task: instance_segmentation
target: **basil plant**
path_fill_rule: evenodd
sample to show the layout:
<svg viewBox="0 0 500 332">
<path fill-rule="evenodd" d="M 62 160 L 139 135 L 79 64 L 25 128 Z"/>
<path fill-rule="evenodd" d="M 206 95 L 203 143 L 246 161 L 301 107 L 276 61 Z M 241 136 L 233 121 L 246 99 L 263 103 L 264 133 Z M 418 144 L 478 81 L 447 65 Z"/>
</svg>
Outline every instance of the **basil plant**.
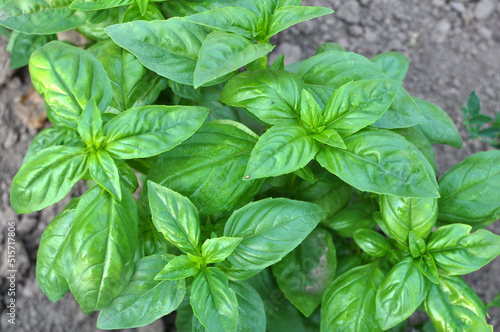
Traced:
<svg viewBox="0 0 500 332">
<path fill-rule="evenodd" d="M 45 0 L 4 0 L 0 2 L 0 32 L 9 37 L 13 68 L 28 65 L 34 87 L 43 98 L 51 127 L 40 131 L 31 144 L 22 166 L 12 182 L 11 203 L 17 214 L 39 211 L 63 199 L 79 180 L 85 180 L 89 190 L 71 202 L 53 219 L 42 234 L 35 273 L 40 288 L 51 301 L 57 301 L 70 291 L 85 313 L 99 311 L 98 329 L 132 328 L 147 325 L 176 310 L 177 331 L 401 331 L 416 310 L 427 313 L 435 331 L 491 331 L 485 305 L 460 276 L 478 270 L 500 254 L 500 237 L 484 229 L 500 217 L 500 151 L 478 152 L 439 175 L 433 144 L 447 144 L 459 149 L 463 143 L 451 119 L 435 104 L 409 95 L 402 85 L 410 61 L 401 53 L 387 52 L 368 59 L 332 43 L 320 45 L 313 57 L 287 66 L 282 55 L 268 65 L 272 37 L 296 23 L 333 13 L 329 8 L 301 6 L 301 0 L 136 0 Z M 80 47 L 56 40 L 58 31 L 76 30 L 89 41 Z"/>
</svg>

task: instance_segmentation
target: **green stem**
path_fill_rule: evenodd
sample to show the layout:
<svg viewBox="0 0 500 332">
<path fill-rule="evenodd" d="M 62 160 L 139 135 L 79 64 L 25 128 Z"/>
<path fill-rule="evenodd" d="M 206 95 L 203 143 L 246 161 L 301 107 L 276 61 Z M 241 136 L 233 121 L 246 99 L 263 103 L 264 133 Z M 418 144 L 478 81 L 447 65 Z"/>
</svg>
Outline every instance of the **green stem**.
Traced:
<svg viewBox="0 0 500 332">
<path fill-rule="evenodd" d="M 266 55 L 262 57 L 259 60 L 260 68 L 266 70 L 268 67 L 268 55 Z"/>
</svg>

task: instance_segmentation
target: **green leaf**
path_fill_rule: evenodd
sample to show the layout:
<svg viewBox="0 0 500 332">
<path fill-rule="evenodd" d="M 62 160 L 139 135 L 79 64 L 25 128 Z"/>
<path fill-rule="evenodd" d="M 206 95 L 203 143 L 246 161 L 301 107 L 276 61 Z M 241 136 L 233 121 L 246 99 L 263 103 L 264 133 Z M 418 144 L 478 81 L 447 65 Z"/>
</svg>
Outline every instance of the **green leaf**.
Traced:
<svg viewBox="0 0 500 332">
<path fill-rule="evenodd" d="M 106 191 L 99 186 L 95 186 L 84 194 L 81 198 L 74 215 L 74 224 L 70 231 L 67 245 L 64 252 L 62 262 L 69 287 L 84 312 L 89 312 L 104 309 L 126 286 L 134 270 L 134 257 L 138 241 L 137 236 L 138 219 L 135 201 L 131 194 L 124 188 L 122 188 L 122 201 L 117 201 Z"/>
<path fill-rule="evenodd" d="M 245 126 L 236 122 L 225 120 L 217 120 L 205 124 L 188 140 L 177 147 L 160 156 L 151 169 L 148 176 L 149 180 L 172 189 L 189 198 L 201 213 L 208 214 L 232 210 L 237 206 L 248 202 L 261 187 L 263 180 L 243 180 L 245 169 L 252 150 L 258 137 Z"/>
<path fill-rule="evenodd" d="M 37 153 L 43 149 L 51 147 L 65 144 L 74 139 L 77 135 L 76 131 L 64 126 L 54 126 L 41 130 L 43 131 L 39 132 L 31 142 L 27 152 L 23 160 L 23 164 Z"/>
<path fill-rule="evenodd" d="M 409 232 L 408 242 L 411 255 L 416 259 L 418 258 L 426 252 L 426 245 L 424 240 L 412 231 Z"/>
<path fill-rule="evenodd" d="M 472 91 L 468 98 L 467 103 L 467 109 L 469 113 L 471 116 L 478 115 L 480 112 L 480 100 L 475 91 Z"/>
<path fill-rule="evenodd" d="M 328 8 L 323 7 L 307 6 L 280 6 L 273 14 L 271 17 L 268 28 L 268 32 L 266 38 L 267 39 L 288 28 L 296 24 L 325 15 L 332 14 L 334 11 Z"/>
<path fill-rule="evenodd" d="M 227 277 L 219 268 L 210 267 L 205 269 L 195 277 L 194 281 L 191 287 L 191 298 L 190 302 L 195 315 L 209 332 L 219 332 L 236 331 L 238 320 L 238 303 L 236 293 L 229 287 Z"/>
<path fill-rule="evenodd" d="M 97 322 L 97 328 L 102 329 L 118 329 L 131 328 L 145 326 L 168 314 L 177 309 L 184 297 L 186 292 L 184 280 L 172 281 L 165 280 L 157 281 L 153 279 L 156 273 L 161 270 L 171 256 L 157 254 L 139 259 L 135 264 L 134 272 L 129 282 L 118 296 L 105 308 L 100 313 Z"/>
<path fill-rule="evenodd" d="M 352 81 L 378 79 L 387 79 L 383 73 L 376 65 L 366 58 L 358 54 L 342 51 L 329 51 L 331 52 L 322 53 L 312 57 L 304 62 L 300 68 L 298 74 L 306 84 L 310 92 L 319 97 L 324 96 L 320 99 L 328 99 L 333 93 L 337 89 L 343 85 Z"/>
<path fill-rule="evenodd" d="M 170 242 L 184 252 L 196 255 L 200 254 L 200 230 L 198 210 L 187 198 L 165 187 L 163 187 L 148 180 L 148 185 L 149 203 L 154 223 L 156 227 L 165 237 Z"/>
<path fill-rule="evenodd" d="M 228 258 L 233 265 L 240 268 L 250 270 L 262 269 L 275 263 L 280 260 L 299 245 L 316 226 L 325 214 L 324 210 L 314 204 L 282 198 L 267 198 L 247 205 L 233 213 L 227 222 L 224 231 L 224 236 L 233 237 L 242 237 L 243 240 Z"/>
<path fill-rule="evenodd" d="M 431 144 L 436 144 L 436 143 L 449 145 L 459 149 L 462 145 L 462 140 L 453 122 L 446 112 L 436 105 L 430 102 L 418 98 L 412 97 L 417 104 L 423 116 L 427 119 L 427 123 L 418 125 Z"/>
<path fill-rule="evenodd" d="M 438 273 L 436 265 L 434 260 L 430 254 L 424 254 L 426 255 L 421 255 L 420 258 L 419 258 L 414 261 L 415 265 L 423 275 L 425 275 L 431 282 L 435 284 L 439 284 L 440 280 L 440 277 Z"/>
<path fill-rule="evenodd" d="M 359 229 L 352 233 L 355 242 L 364 252 L 371 256 L 376 257 L 385 257 L 392 248 L 391 244 L 384 236 L 377 232 L 373 230 L 369 229 Z"/>
<path fill-rule="evenodd" d="M 303 182 L 297 186 L 296 199 L 312 202 L 322 207 L 327 212 L 326 219 L 334 215 L 347 205 L 350 200 L 352 192 L 352 187 L 348 185 L 327 171 L 315 174 L 316 180 L 314 184 Z"/>
<path fill-rule="evenodd" d="M 285 70 L 284 55 L 283 53 L 282 55 L 278 56 L 278 57 L 269 68 L 270 70 L 275 71 L 279 71 L 279 70 L 283 71 Z"/>
<path fill-rule="evenodd" d="M 313 139 L 304 128 L 297 125 L 289 125 L 287 126 L 275 126 L 269 129 L 260 137 L 251 154 L 245 174 L 245 179 L 255 179 L 283 175 L 298 170 L 306 166 L 312 160 L 319 150 L 318 144 Z"/>
<path fill-rule="evenodd" d="M 344 142 L 342 138 L 338 132 L 334 129 L 330 127 L 325 130 L 324 130 L 319 133 L 313 133 L 311 136 L 313 139 L 319 142 L 335 148 L 345 149 L 346 147 Z"/>
<path fill-rule="evenodd" d="M 439 186 L 441 197 L 438 202 L 439 204 L 439 215 L 438 219 L 440 223 L 463 223 L 470 224 L 475 229 L 484 227 L 494 222 L 500 218 L 500 201 L 497 196 L 500 191 L 500 151 L 496 150 L 476 153 L 450 168 L 439 181 Z"/>
<path fill-rule="evenodd" d="M 327 42 L 322 44 L 317 47 L 315 55 L 316 55 L 327 52 L 336 51 L 340 51 L 347 52 L 347 51 L 344 47 L 339 44 L 331 42 Z"/>
<path fill-rule="evenodd" d="M 103 133 L 103 125 L 100 111 L 96 102 L 94 98 L 92 97 L 87 105 L 83 110 L 78 121 L 77 129 L 80 136 L 87 145 L 89 147 L 94 147 L 94 148 L 98 146 L 98 140 L 102 137 Z"/>
<path fill-rule="evenodd" d="M 451 224 L 453 225 L 442 226 L 432 233 L 427 243 L 427 252 L 432 255 L 438 268 L 450 275 L 463 275 L 478 270 L 500 254 L 500 236 L 494 234 L 488 231 L 481 229 L 474 233 L 468 234 L 472 230 L 472 226 L 461 224 Z"/>
<path fill-rule="evenodd" d="M 280 288 L 288 300 L 308 318 L 320 304 L 324 292 L 330 284 L 335 279 L 336 263 L 336 252 L 332 237 L 329 232 L 323 229 L 315 229 L 309 235 L 297 248 L 284 258 L 273 266 L 272 272 L 276 277 Z"/>
<path fill-rule="evenodd" d="M 398 324 L 410 316 L 420 305 L 426 298 L 430 288 L 430 284 L 422 273 L 416 267 L 412 258 L 406 258 L 393 267 L 380 286 L 376 298 L 376 310 L 377 320 L 381 328 L 386 330 Z"/>
<path fill-rule="evenodd" d="M 131 5 L 123 15 L 122 22 L 123 23 L 141 20 L 149 21 L 160 20 L 165 20 L 165 19 L 161 11 L 155 5 L 149 4 L 145 8 L 145 12 L 141 14 L 141 8 L 136 4 Z"/>
<path fill-rule="evenodd" d="M 326 291 L 323 297 L 321 311 L 321 331 L 354 331 L 358 332 L 371 331 L 381 331 L 376 320 L 375 309 L 375 299 L 377 291 L 384 279 L 384 275 L 376 262 L 351 269 L 338 277 L 335 280 Z"/>
<path fill-rule="evenodd" d="M 86 13 L 74 10 L 68 7 L 73 0 L 33 0 L 29 1 L 19 0 L 10 0 L 5 3 L 5 6 L 1 6 L 0 24 L 6 27 L 23 33 L 34 34 L 52 34 L 73 29 L 85 23 L 88 16 Z"/>
<path fill-rule="evenodd" d="M 203 123 L 209 112 L 209 110 L 203 107 L 179 106 L 165 106 L 153 105 L 134 108 L 128 110 L 115 117 L 106 124 L 103 131 L 106 138 L 106 144 L 105 149 L 113 157 L 119 159 L 146 158 L 169 150 L 192 136 Z"/>
<path fill-rule="evenodd" d="M 381 117 L 387 110 L 393 101 L 400 86 L 401 82 L 386 80 L 363 80 L 348 83 L 337 89 L 328 102 L 323 113 L 325 126 L 330 127 L 336 130 L 343 136 L 348 136 L 373 123 Z"/>
<path fill-rule="evenodd" d="M 123 185 L 132 193 L 135 193 L 139 186 L 139 185 L 136 174 L 134 173 L 134 169 L 124 162 L 125 161 L 120 160 L 116 160 L 114 161 L 118 169 L 120 180 Z"/>
<path fill-rule="evenodd" d="M 227 80 L 230 74 L 249 63 L 266 55 L 273 50 L 273 46 L 269 44 L 255 44 L 244 37 L 236 34 L 222 31 L 214 31 L 207 36 L 201 47 L 198 61 L 194 73 L 194 87 L 197 88 L 203 85 L 214 85 Z"/>
<path fill-rule="evenodd" d="M 436 181 L 432 167 L 421 153 L 413 145 L 397 134 L 381 129 L 364 130 L 344 139 L 346 150 L 339 149 L 323 146 L 316 158 L 321 165 L 347 183 L 360 190 L 381 194 L 393 195 L 405 197 L 439 197 Z"/>
<path fill-rule="evenodd" d="M 231 254 L 240 243 L 243 239 L 239 237 L 218 237 L 220 238 L 208 239 L 203 243 L 202 248 L 202 254 L 203 260 L 207 263 L 217 263 L 222 261 Z"/>
<path fill-rule="evenodd" d="M 437 204 L 437 200 L 432 198 L 410 198 L 382 195 L 380 198 L 380 209 L 383 217 L 382 221 L 387 231 L 387 235 L 406 247 L 407 244 L 410 231 L 424 240 L 431 232 L 436 222 L 438 210 Z"/>
<path fill-rule="evenodd" d="M 109 104 L 111 99 L 111 84 L 102 65 L 94 56 L 80 48 L 61 42 L 53 41 L 35 51 L 31 56 L 29 67 L 34 89 L 43 96 L 46 102 L 57 117 L 63 124 L 76 130 L 80 116 L 93 96 L 100 111 L 103 112 Z"/>
<path fill-rule="evenodd" d="M 162 3 L 163 9 L 171 16 L 178 16 L 182 17 L 191 15 L 213 9 L 223 7 L 234 6 L 238 6 L 240 0 L 204 0 L 200 1 L 184 0 L 167 0 Z"/>
<path fill-rule="evenodd" d="M 360 202 L 349 205 L 331 217 L 326 219 L 324 222 L 325 226 L 333 230 L 341 236 L 344 237 L 353 237 L 353 233 L 359 229 L 370 229 L 374 227 L 375 223 L 372 217 L 372 213 L 376 211 L 376 208 L 373 204 Z"/>
<path fill-rule="evenodd" d="M 302 90 L 300 113 L 300 118 L 303 123 L 308 130 L 312 130 L 320 128 L 324 123 L 324 121 L 321 108 L 315 100 L 313 96 L 306 90 Z"/>
<path fill-rule="evenodd" d="M 90 17 L 85 24 L 80 26 L 75 30 L 90 40 L 101 41 L 110 39 L 104 30 L 107 26 L 120 23 L 122 22 L 124 14 L 128 8 L 125 7 L 118 7 L 116 8 L 106 9 L 93 12 L 88 14 Z"/>
<path fill-rule="evenodd" d="M 175 257 L 167 263 L 164 267 L 154 278 L 156 280 L 175 280 L 184 279 L 194 275 L 198 273 L 199 269 L 194 262 L 189 259 L 187 255 L 182 255 Z"/>
<path fill-rule="evenodd" d="M 136 0 L 136 2 L 140 10 L 141 15 L 144 16 L 146 12 L 148 6 L 149 0 Z"/>
<path fill-rule="evenodd" d="M 296 74 L 284 71 L 259 70 L 259 71 L 241 73 L 227 82 L 224 87 L 219 100 L 226 104 L 237 107 L 244 107 L 250 112 L 266 123 L 273 125 L 285 125 L 298 123 L 302 89 L 306 88 L 303 82 Z"/>
<path fill-rule="evenodd" d="M 193 76 L 200 49 L 203 42 L 210 31 L 200 25 L 187 21 L 183 19 L 174 17 L 164 21 L 137 21 L 110 26 L 105 29 L 115 43 L 135 55 L 144 66 L 162 76 L 182 84 L 193 85 Z"/>
<path fill-rule="evenodd" d="M 92 46 L 87 51 L 94 55 L 103 65 L 111 82 L 112 90 L 112 99 L 109 106 L 119 112 L 123 112 L 132 107 L 138 107 L 151 104 L 156 100 L 159 94 L 166 86 L 166 79 L 165 79 L 146 69 L 135 56 L 117 45 L 111 40 L 106 40 Z"/>
<path fill-rule="evenodd" d="M 426 124 L 427 120 L 423 115 L 416 103 L 408 93 L 401 86 L 397 92 L 395 97 L 392 103 L 385 113 L 372 125 L 378 128 L 391 129 L 412 127 L 418 124 Z"/>
<path fill-rule="evenodd" d="M 54 40 L 57 40 L 57 36 L 53 34 L 46 35 L 30 34 L 26 34 L 15 32 L 15 37 L 12 48 L 9 69 L 16 69 L 28 65 L 30 56 L 33 52 L 47 43 Z"/>
<path fill-rule="evenodd" d="M 266 317 L 263 300 L 262 299 L 254 288 L 248 282 L 230 282 L 229 284 L 230 288 L 234 291 L 237 297 L 238 307 L 238 318 L 237 331 L 240 332 L 250 331 L 255 332 L 266 332 Z"/>
<path fill-rule="evenodd" d="M 44 231 L 40 240 L 39 248 L 37 253 L 36 276 L 37 284 L 50 301 L 55 302 L 61 299 L 65 293 L 69 292 L 69 287 L 65 277 L 61 263 L 61 258 L 67 243 L 68 235 L 72 225 L 78 199 L 75 198 L 50 222 Z"/>
<path fill-rule="evenodd" d="M 428 295 L 424 303 L 425 310 L 431 319 L 437 332 L 470 331 L 492 331 L 493 327 L 487 324 L 485 318 L 486 310 L 482 301 L 470 287 L 458 276 L 441 276 L 439 285 L 432 285 Z"/>
<path fill-rule="evenodd" d="M 121 192 L 120 183 L 120 178 L 119 174 L 118 169 L 112 157 L 105 151 L 100 150 L 89 154 L 88 161 L 88 167 L 90 174 L 95 181 L 102 187 L 106 190 L 115 198 L 120 201 L 122 196 Z"/>
<path fill-rule="evenodd" d="M 17 213 L 29 213 L 40 210 L 53 204 L 59 201 L 67 195 L 75 183 L 84 176 L 87 170 L 87 156 L 83 151 L 83 147 L 63 146 L 55 146 L 40 151 L 23 165 L 13 179 L 10 195 L 10 199 L 11 205 Z"/>
<path fill-rule="evenodd" d="M 437 177 L 439 173 L 438 167 L 436 159 L 436 155 L 434 149 L 418 126 L 411 127 L 398 129 L 393 129 L 392 131 L 404 137 L 408 141 L 414 145 L 425 157 L 431 165 Z"/>
<path fill-rule="evenodd" d="M 386 76 L 390 78 L 395 80 L 402 81 L 406 75 L 410 64 L 410 60 L 403 54 L 398 52 L 385 52 L 379 54 L 371 59 L 383 72 Z"/>
<path fill-rule="evenodd" d="M 254 27 L 257 25 L 258 18 L 254 13 L 247 9 L 242 7 L 225 7 L 223 8 L 218 8 L 192 15 L 185 18 L 187 20 L 201 25 L 208 28 L 217 29 L 237 34 L 252 40 Z"/>
<path fill-rule="evenodd" d="M 73 9 L 76 9 L 84 11 L 93 11 L 124 6 L 132 5 L 136 1 L 132 0 L 95 0 L 91 1 L 79 0 L 74 0 L 69 7 Z"/>
</svg>

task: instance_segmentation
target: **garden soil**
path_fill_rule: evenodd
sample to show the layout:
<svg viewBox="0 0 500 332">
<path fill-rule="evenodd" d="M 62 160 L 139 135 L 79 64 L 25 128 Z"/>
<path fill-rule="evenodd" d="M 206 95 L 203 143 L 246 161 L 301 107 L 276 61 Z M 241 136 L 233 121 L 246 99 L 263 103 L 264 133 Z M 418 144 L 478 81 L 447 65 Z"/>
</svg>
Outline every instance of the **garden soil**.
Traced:
<svg viewBox="0 0 500 332">
<path fill-rule="evenodd" d="M 396 51 L 403 53 L 412 61 L 404 86 L 412 95 L 429 100 L 441 106 L 453 119 L 464 139 L 467 135 L 463 125 L 461 109 L 471 91 L 476 91 L 481 100 L 483 112 L 492 116 L 500 110 L 500 1 L 494 0 L 467 1 L 417 0 L 304 0 L 304 5 L 318 5 L 335 9 L 333 15 L 302 23 L 282 33 L 271 41 L 277 45 L 271 59 L 284 52 L 286 61 L 290 63 L 313 55 L 317 46 L 325 42 L 336 42 L 350 51 L 357 52 L 369 58 L 381 52 Z M 0 251 L 2 255 L 0 259 L 0 331 L 39 332 L 72 332 L 95 331 L 96 315 L 84 315 L 70 293 L 57 303 L 51 303 L 38 288 L 35 278 L 36 253 L 41 235 L 47 224 L 69 202 L 69 196 L 61 202 L 40 212 L 17 216 L 8 203 L 11 181 L 21 164 L 30 142 L 41 129 L 47 126 L 42 100 L 34 91 L 26 68 L 14 71 L 8 70 L 9 54 L 4 50 L 8 40 L 0 36 Z M 16 221 L 16 326 L 7 323 L 8 279 L 6 260 L 7 225 L 9 221 Z M 496 259 L 480 271 L 464 277 L 485 303 L 490 301 L 500 289 L 500 259 Z M 485 144 L 475 140 L 465 142 L 460 150 L 445 146 L 436 146 L 440 174 L 473 153 L 490 148 Z M 170 317 L 138 331 L 172 331 Z M 491 323 L 500 330 L 500 310 L 490 309 Z M 83 186 L 77 186 L 70 195 L 77 196 L 84 192 Z M 500 224 L 489 226 L 490 231 L 500 234 Z M 412 321 L 418 320 L 422 316 L 413 316 Z"/>
</svg>

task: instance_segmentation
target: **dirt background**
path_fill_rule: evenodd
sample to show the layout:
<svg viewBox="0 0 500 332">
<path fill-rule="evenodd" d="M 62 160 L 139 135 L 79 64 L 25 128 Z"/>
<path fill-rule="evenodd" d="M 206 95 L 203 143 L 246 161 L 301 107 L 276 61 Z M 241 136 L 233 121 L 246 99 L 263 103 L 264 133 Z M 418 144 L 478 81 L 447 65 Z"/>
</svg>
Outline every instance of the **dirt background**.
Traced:
<svg viewBox="0 0 500 332">
<path fill-rule="evenodd" d="M 324 6 L 336 10 L 333 15 L 300 24 L 280 34 L 274 42 L 278 45 L 274 53 L 286 55 L 287 62 L 293 62 L 313 55 L 317 46 L 324 42 L 337 42 L 349 50 L 371 57 L 383 51 L 400 51 L 410 58 L 411 64 L 404 86 L 412 95 L 432 101 L 441 106 L 453 118 L 464 139 L 466 135 L 460 110 L 471 91 L 475 90 L 481 99 L 483 113 L 493 115 L 500 110 L 500 2 L 493 0 L 467 1 L 415 0 L 304 0 L 303 4 Z M 0 246 L 2 254 L 0 261 L 0 331 L 38 331 L 42 332 L 95 331 L 96 315 L 85 316 L 69 293 L 59 302 L 51 303 L 38 288 L 34 275 L 36 254 L 41 234 L 48 223 L 68 202 L 68 198 L 57 204 L 40 212 L 17 216 L 9 205 L 9 190 L 12 178 L 19 168 L 30 141 L 42 127 L 46 125 L 42 102 L 33 91 L 27 69 L 8 71 L 9 55 L 5 50 L 7 40 L 0 35 Z M 6 248 L 7 224 L 10 220 L 16 222 L 17 287 L 16 292 L 16 326 L 7 325 L 6 306 L 8 285 L 6 277 Z M 490 301 L 500 289 L 500 260 L 496 259 L 480 271 L 467 275 L 465 279 L 485 302 Z M 488 145 L 475 141 L 466 141 L 460 150 L 445 146 L 435 146 L 441 175 L 450 167 L 475 152 L 488 149 Z M 164 320 L 148 327 L 130 331 L 167 331 L 170 325 Z M 492 308 L 490 324 L 500 329 L 500 310 Z M 500 225 L 493 225 L 489 229 L 500 235 Z M 83 189 L 79 187 L 74 190 L 73 195 L 82 195 Z"/>
</svg>

